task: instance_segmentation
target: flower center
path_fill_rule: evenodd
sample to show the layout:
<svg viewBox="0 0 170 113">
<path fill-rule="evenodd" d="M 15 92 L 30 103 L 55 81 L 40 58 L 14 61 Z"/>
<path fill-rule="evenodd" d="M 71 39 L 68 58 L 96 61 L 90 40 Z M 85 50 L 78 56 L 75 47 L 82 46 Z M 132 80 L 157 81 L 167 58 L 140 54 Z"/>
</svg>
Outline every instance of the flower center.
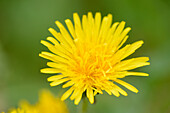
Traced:
<svg viewBox="0 0 170 113">
<path fill-rule="evenodd" d="M 107 77 L 108 72 L 112 67 L 110 62 L 111 58 L 111 54 L 107 46 L 107 44 L 96 45 L 88 43 L 84 44 L 80 44 L 75 53 L 73 56 L 74 64 L 75 65 L 71 68 L 74 73 L 82 79 L 82 76 L 85 79 L 90 79 L 94 81 L 95 80 L 100 77 L 101 79 L 101 77 L 106 79 Z"/>
</svg>

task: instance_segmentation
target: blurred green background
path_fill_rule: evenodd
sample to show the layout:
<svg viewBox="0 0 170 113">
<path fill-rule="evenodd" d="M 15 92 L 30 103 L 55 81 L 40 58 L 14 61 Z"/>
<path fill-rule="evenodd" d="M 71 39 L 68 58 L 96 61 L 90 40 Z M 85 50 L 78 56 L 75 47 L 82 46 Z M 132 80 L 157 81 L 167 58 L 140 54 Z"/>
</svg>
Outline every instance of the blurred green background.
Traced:
<svg viewBox="0 0 170 113">
<path fill-rule="evenodd" d="M 125 89 L 130 95 L 126 97 L 122 96 L 118 98 L 106 94 L 97 96 L 97 103 L 94 105 L 89 105 L 88 113 L 170 113 L 170 45 L 170 32 L 169 28 L 170 24 L 170 0 L 143 0 L 139 1 L 135 0 L 65 0 L 45 0 L 47 1 L 39 0 L 0 0 L 0 112 L 6 110 L 12 107 L 17 107 L 18 103 L 21 99 L 25 99 L 34 104 L 38 98 L 38 93 L 40 89 L 47 88 L 57 95 L 60 96 L 66 89 L 61 90 L 61 86 L 55 87 L 50 87 L 46 79 L 48 75 L 42 74 L 39 73 L 40 68 L 46 67 L 46 61 L 37 55 L 43 50 L 48 50 L 40 44 L 40 39 L 46 39 L 46 37 L 51 35 L 48 31 L 49 27 L 57 28 L 54 22 L 58 19 L 62 24 L 66 18 L 72 19 L 72 13 L 77 12 L 81 16 L 89 11 L 96 12 L 101 12 L 103 16 L 107 15 L 109 13 L 113 14 L 113 22 L 125 20 L 127 22 L 126 26 L 130 26 L 133 30 L 129 33 L 130 37 L 126 43 L 131 43 L 138 40 L 144 40 L 144 45 L 134 54 L 130 57 L 145 56 L 149 56 L 151 64 L 152 65 L 138 69 L 136 71 L 143 71 L 149 73 L 150 77 L 127 77 L 123 79 L 137 87 L 139 90 L 138 94 L 133 93 Z M 80 105 L 78 106 L 74 105 L 68 98 L 66 102 L 71 113 L 75 113 Z"/>
</svg>

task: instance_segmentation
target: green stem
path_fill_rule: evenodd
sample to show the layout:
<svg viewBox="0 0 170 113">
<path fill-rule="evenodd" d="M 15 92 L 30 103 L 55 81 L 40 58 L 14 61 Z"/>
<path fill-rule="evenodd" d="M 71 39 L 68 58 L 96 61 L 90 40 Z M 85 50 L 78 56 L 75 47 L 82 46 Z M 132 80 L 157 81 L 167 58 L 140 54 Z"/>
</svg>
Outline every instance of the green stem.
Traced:
<svg viewBox="0 0 170 113">
<path fill-rule="evenodd" d="M 82 113 L 87 113 L 87 110 L 88 104 L 87 100 L 84 96 L 82 104 Z"/>
</svg>

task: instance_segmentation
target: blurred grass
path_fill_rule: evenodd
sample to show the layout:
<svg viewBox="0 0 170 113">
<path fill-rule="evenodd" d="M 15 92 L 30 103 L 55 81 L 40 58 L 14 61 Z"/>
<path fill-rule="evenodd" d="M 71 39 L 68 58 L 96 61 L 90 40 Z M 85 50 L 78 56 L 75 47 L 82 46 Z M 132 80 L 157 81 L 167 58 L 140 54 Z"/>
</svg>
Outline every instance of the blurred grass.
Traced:
<svg viewBox="0 0 170 113">
<path fill-rule="evenodd" d="M 130 57 L 141 56 L 149 56 L 151 64 L 150 66 L 139 69 L 137 71 L 144 71 L 149 73 L 150 77 L 128 77 L 123 80 L 130 82 L 139 89 L 138 95 L 128 91 L 129 97 L 123 97 L 117 98 L 106 94 L 97 96 L 97 105 L 89 105 L 89 113 L 126 113 L 166 113 L 170 112 L 170 92 L 169 88 L 170 84 L 170 72 L 169 68 L 170 64 L 170 54 L 169 50 L 170 36 L 169 28 L 170 24 L 170 0 L 144 0 L 140 1 L 130 0 L 119 0 L 121 1 L 113 0 L 73 0 L 75 1 L 67 0 L 50 0 L 46 1 L 34 0 L 0 0 L 0 12 L 1 16 L 0 21 L 0 73 L 0 111 L 5 110 L 11 107 L 16 106 L 21 99 L 26 99 L 32 103 L 36 102 L 38 95 L 38 91 L 43 88 L 47 88 L 49 89 L 59 96 L 65 91 L 58 87 L 50 87 L 46 80 L 47 75 L 38 73 L 40 68 L 46 67 L 45 60 L 39 57 L 38 53 L 43 50 L 48 50 L 40 44 L 40 40 L 52 35 L 48 31 L 49 26 L 57 29 L 54 23 L 57 19 L 63 24 L 65 19 L 69 18 L 72 19 L 72 13 L 77 12 L 81 15 L 85 14 L 89 11 L 93 11 L 93 14 L 98 11 L 102 12 L 103 17 L 109 13 L 113 14 L 113 21 L 126 21 L 126 26 L 132 27 L 132 31 L 129 33 L 130 37 L 126 43 L 131 43 L 138 40 L 144 40 L 144 45 L 133 55 Z M 70 112 L 74 113 L 78 106 L 73 105 L 73 101 L 67 100 L 66 101 L 69 105 Z"/>
</svg>

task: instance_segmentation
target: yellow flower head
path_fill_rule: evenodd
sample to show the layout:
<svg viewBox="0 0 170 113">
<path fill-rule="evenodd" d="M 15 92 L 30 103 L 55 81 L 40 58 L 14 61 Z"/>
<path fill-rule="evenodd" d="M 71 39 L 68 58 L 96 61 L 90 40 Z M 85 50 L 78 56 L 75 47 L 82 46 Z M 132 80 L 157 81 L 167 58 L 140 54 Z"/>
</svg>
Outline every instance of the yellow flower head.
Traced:
<svg viewBox="0 0 170 113">
<path fill-rule="evenodd" d="M 20 107 L 22 108 L 13 109 L 8 112 L 9 113 L 39 113 L 36 109 L 31 107 L 24 108 Z M 24 104 L 24 106 L 25 106 L 25 105 Z"/>
<path fill-rule="evenodd" d="M 68 110 L 66 104 L 60 100 L 60 99 L 53 96 L 49 91 L 45 90 L 41 92 L 39 97 L 39 101 L 36 106 L 37 110 L 38 108 L 39 113 L 68 113 Z"/>
<path fill-rule="evenodd" d="M 20 104 L 19 108 L 10 110 L 10 112 L 8 113 L 68 113 L 68 111 L 67 107 L 64 102 L 63 102 L 58 98 L 54 97 L 49 91 L 45 90 L 41 92 L 39 97 L 39 101 L 34 105 L 29 104 L 27 101 L 21 101 Z"/>
<path fill-rule="evenodd" d="M 17 108 L 18 109 L 13 109 L 8 113 L 25 113 L 25 112 L 23 109 Z M 26 112 L 26 113 L 30 113 L 28 112 Z"/>
<path fill-rule="evenodd" d="M 135 87 L 119 79 L 131 75 L 144 76 L 148 76 L 148 74 L 140 72 L 130 72 L 129 70 L 151 64 L 148 62 L 149 58 L 147 57 L 141 57 L 124 60 L 128 56 L 135 52 L 135 50 L 142 46 L 143 41 L 138 41 L 132 44 L 129 44 L 124 47 L 122 47 L 128 37 L 127 33 L 131 30 L 130 26 L 124 29 L 125 25 L 124 21 L 120 22 L 116 22 L 112 24 L 112 16 L 113 15 L 109 14 L 102 19 L 100 13 L 96 13 L 94 18 L 91 12 L 89 12 L 88 15 L 83 15 L 81 21 L 77 13 L 73 14 L 74 25 L 69 19 L 66 19 L 65 22 L 69 31 L 69 33 L 62 24 L 58 21 L 56 21 L 56 24 L 60 30 L 60 33 L 51 28 L 48 29 L 54 37 L 48 37 L 47 39 L 49 42 L 41 40 L 41 43 L 47 47 L 52 53 L 48 52 L 41 52 L 40 56 L 47 59 L 51 61 L 46 64 L 51 68 L 40 69 L 42 73 L 46 73 L 57 74 L 48 78 L 48 81 L 51 81 L 50 85 L 55 86 L 64 83 L 63 88 L 70 87 L 63 95 L 60 100 L 65 100 L 71 95 L 70 99 L 73 100 L 76 106 L 80 101 L 84 92 L 92 105 L 94 102 L 94 96 L 98 93 L 103 94 L 103 90 L 107 92 L 110 95 L 114 95 L 119 98 L 120 94 L 127 96 L 127 93 L 114 83 L 117 83 L 123 86 L 132 91 L 137 93 L 138 91 Z"/>
</svg>

